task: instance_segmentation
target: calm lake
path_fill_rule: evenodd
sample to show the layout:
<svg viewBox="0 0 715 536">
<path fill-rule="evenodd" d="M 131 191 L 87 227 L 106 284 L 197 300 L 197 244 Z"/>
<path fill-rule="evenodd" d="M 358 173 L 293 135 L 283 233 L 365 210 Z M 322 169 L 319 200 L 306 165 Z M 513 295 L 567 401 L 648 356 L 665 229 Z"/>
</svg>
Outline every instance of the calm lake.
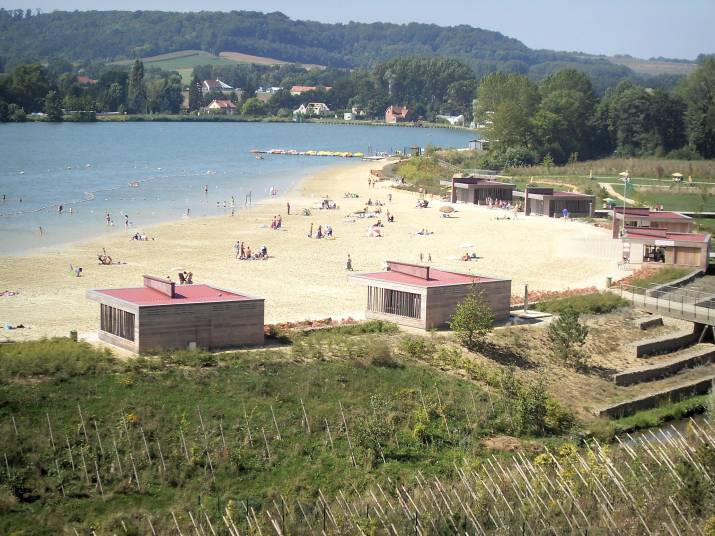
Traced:
<svg viewBox="0 0 715 536">
<path fill-rule="evenodd" d="M 474 134 L 466 131 L 419 128 L 306 124 L 228 123 L 142 123 L 48 124 L 36 123 L 0 125 L 0 254 L 15 254 L 33 248 L 70 242 L 124 229 L 124 214 L 128 215 L 131 229 L 140 231 L 150 224 L 181 218 L 190 209 L 192 217 L 229 213 L 232 196 L 238 210 L 243 210 L 248 194 L 255 202 L 268 195 L 271 186 L 282 192 L 310 173 L 332 165 L 343 165 L 360 160 L 343 158 L 269 155 L 258 161 L 249 151 L 253 148 L 369 152 L 402 150 L 414 146 L 465 147 Z M 110 214 L 113 225 L 106 225 L 106 213 Z M 57 212 L 60 203 L 64 206 L 62 215 Z"/>
</svg>

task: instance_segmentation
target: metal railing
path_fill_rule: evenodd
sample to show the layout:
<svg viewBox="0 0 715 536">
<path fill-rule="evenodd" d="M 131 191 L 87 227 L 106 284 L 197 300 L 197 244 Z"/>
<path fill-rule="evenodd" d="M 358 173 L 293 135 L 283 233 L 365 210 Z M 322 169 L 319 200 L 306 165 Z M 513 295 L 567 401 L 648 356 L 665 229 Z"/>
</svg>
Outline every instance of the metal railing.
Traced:
<svg viewBox="0 0 715 536">
<path fill-rule="evenodd" d="M 715 294 L 673 287 L 661 287 L 657 290 L 652 290 L 647 287 L 641 287 L 632 285 L 622 284 L 620 288 L 620 296 L 635 305 L 670 316 L 692 321 L 708 323 L 715 326 Z"/>
</svg>

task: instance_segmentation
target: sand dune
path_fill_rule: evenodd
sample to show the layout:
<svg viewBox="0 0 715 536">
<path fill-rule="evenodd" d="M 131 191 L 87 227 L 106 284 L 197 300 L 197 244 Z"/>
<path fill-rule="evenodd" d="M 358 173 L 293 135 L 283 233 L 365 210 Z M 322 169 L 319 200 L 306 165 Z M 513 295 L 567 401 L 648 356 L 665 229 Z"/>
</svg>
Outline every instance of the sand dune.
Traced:
<svg viewBox="0 0 715 536">
<path fill-rule="evenodd" d="M 365 289 L 348 283 L 345 262 L 349 252 L 356 271 L 378 270 L 386 259 L 418 262 L 420 252 L 437 267 L 513 278 L 513 293 L 520 294 L 526 281 L 534 291 L 605 285 L 606 276 L 620 276 L 614 252 L 602 246 L 609 233 L 588 224 L 537 217 L 520 217 L 516 220 L 496 220 L 507 212 L 460 205 L 453 218 L 441 218 L 436 200 L 426 209 L 415 208 L 416 194 L 394 190 L 386 182 L 368 190 L 367 180 L 372 163 L 332 168 L 304 181 L 295 190 L 266 201 L 248 211 L 199 219 L 187 219 L 143 230 L 157 240 L 145 242 L 131 241 L 123 230 L 101 239 L 39 250 L 27 255 L 0 257 L 0 290 L 18 291 L 19 295 L 0 297 L 0 324 L 25 324 L 26 329 L 0 331 L 3 338 L 23 339 L 66 334 L 73 329 L 88 333 L 98 328 L 98 305 L 85 299 L 86 289 L 141 285 L 141 274 L 167 275 L 172 268 L 185 268 L 193 272 L 195 282 L 204 282 L 266 298 L 266 322 L 329 317 L 362 317 L 365 299 Z M 384 238 L 368 238 L 365 231 L 372 220 L 344 219 L 347 214 L 362 208 L 369 197 L 386 202 L 390 192 L 394 199 L 384 208 L 395 214 L 396 222 L 384 225 Z M 235 261 L 233 245 L 237 239 L 248 243 L 254 250 L 265 243 L 271 257 L 268 261 Z M 306 236 L 311 223 L 334 226 L 336 240 L 310 240 Z M 339 204 L 339 210 L 312 210 L 312 216 L 295 215 L 317 203 L 325 193 Z M 99 267 L 95 256 L 104 246 L 113 258 L 127 264 Z M 467 263 L 458 260 L 464 243 L 471 243 L 480 260 Z M 281 213 L 285 230 L 276 232 L 269 228 L 272 216 Z M 83 277 L 69 277 L 68 264 L 83 266 Z M 597 256 L 588 246 L 592 240 L 604 252 Z M 435 233 L 425 237 L 413 234 L 423 227 Z M 347 191 L 359 193 L 359 199 L 342 198 Z M 292 205 L 292 215 L 286 216 L 286 201 Z"/>
</svg>

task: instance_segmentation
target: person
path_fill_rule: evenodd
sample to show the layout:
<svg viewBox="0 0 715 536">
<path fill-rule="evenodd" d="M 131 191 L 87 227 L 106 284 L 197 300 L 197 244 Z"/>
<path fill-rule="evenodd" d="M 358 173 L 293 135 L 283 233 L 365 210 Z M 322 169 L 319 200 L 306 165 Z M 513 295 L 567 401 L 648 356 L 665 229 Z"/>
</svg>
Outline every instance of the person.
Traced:
<svg viewBox="0 0 715 536">
<path fill-rule="evenodd" d="M 224 199 L 223 203 L 223 207 L 224 209 L 227 208 L 227 203 Z"/>
<path fill-rule="evenodd" d="M 73 207 L 70 207 L 69 210 L 69 214 L 72 215 L 73 213 Z"/>
<path fill-rule="evenodd" d="M 238 259 L 241 251 L 241 246 L 240 241 L 237 240 L 234 246 L 235 254 L 235 258 Z"/>
<path fill-rule="evenodd" d="M 186 213 L 186 217 L 190 217 L 191 211 L 191 209 L 189 208 L 187 208 Z"/>
<path fill-rule="evenodd" d="M 235 207 L 232 206 L 231 209 L 231 213 L 230 215 L 232 218 L 235 214 Z"/>
<path fill-rule="evenodd" d="M 346 270 L 351 271 L 353 271 L 352 260 L 350 254 L 348 254 L 347 257 L 346 266 Z"/>
<path fill-rule="evenodd" d="M 392 194 L 390 193 L 388 193 L 388 202 L 390 202 L 391 204 L 392 198 Z"/>
<path fill-rule="evenodd" d="M 251 246 L 246 246 L 245 251 L 245 259 L 251 259 L 252 255 L 252 253 L 250 247 Z"/>
<path fill-rule="evenodd" d="M 203 188 L 205 195 L 208 195 L 208 185 L 204 185 L 204 188 Z"/>
<path fill-rule="evenodd" d="M 282 226 L 282 218 L 279 214 L 277 217 L 276 224 L 276 229 L 280 229 Z"/>
<path fill-rule="evenodd" d="M 44 232 L 42 226 L 39 226 L 39 232 L 41 237 L 43 236 Z"/>
<path fill-rule="evenodd" d="M 260 249 L 260 253 L 262 258 L 267 258 L 268 254 L 267 246 L 266 245 L 262 245 Z"/>
<path fill-rule="evenodd" d="M 289 202 L 286 203 L 287 210 L 287 214 L 290 215 L 290 213 L 291 207 Z"/>
<path fill-rule="evenodd" d="M 568 218 L 569 216 L 569 212 L 567 208 L 565 208 L 562 210 L 562 214 L 564 218 Z"/>
<path fill-rule="evenodd" d="M 277 229 L 277 225 L 276 216 L 273 216 L 272 222 L 270 227 L 274 230 Z"/>
<path fill-rule="evenodd" d="M 317 229 L 316 235 L 316 239 L 322 239 L 323 237 L 322 225 L 319 225 Z"/>
<path fill-rule="evenodd" d="M 333 234 L 333 230 L 331 225 L 327 224 L 326 227 L 326 237 L 331 238 L 332 238 Z"/>
<path fill-rule="evenodd" d="M 126 214 L 125 213 L 124 218 L 125 229 L 128 229 L 129 225 L 129 221 L 128 214 Z"/>
<path fill-rule="evenodd" d="M 242 242 L 240 246 L 240 254 L 239 259 L 245 259 L 246 255 L 245 252 L 244 243 Z"/>
<path fill-rule="evenodd" d="M 308 238 L 312 238 L 313 234 L 313 222 L 311 222 L 310 227 L 310 229 L 308 234 Z"/>
<path fill-rule="evenodd" d="M 189 284 L 193 284 L 193 273 L 189 271 L 186 277 L 186 283 Z"/>
<path fill-rule="evenodd" d="M 179 283 L 182 285 L 186 283 L 186 278 L 185 273 L 187 272 L 180 272 L 178 273 Z"/>
<path fill-rule="evenodd" d="M 423 254 L 421 251 L 419 255 L 420 263 L 424 262 L 423 261 Z"/>
<path fill-rule="evenodd" d="M 432 260 L 431 253 L 428 253 L 428 262 L 430 262 L 431 264 Z"/>
<path fill-rule="evenodd" d="M 58 214 L 62 214 L 63 212 L 63 206 L 64 205 L 60 204 L 58 206 Z"/>
</svg>

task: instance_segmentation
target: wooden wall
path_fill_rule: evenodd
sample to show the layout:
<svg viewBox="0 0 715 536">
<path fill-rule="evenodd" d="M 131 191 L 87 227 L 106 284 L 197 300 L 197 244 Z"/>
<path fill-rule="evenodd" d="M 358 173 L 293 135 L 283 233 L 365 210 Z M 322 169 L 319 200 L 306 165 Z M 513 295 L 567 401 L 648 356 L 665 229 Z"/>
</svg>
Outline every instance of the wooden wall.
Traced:
<svg viewBox="0 0 715 536">
<path fill-rule="evenodd" d="M 472 285 L 466 284 L 440 287 L 431 287 L 427 289 L 427 315 L 425 321 L 425 329 L 446 327 L 451 319 L 457 306 L 471 291 Z M 510 314 L 511 280 L 499 280 L 498 281 L 482 282 L 476 285 L 478 290 L 482 291 L 495 316 L 495 323 L 507 320 Z"/>
<path fill-rule="evenodd" d="M 264 301 L 261 299 L 241 301 L 141 307 L 139 313 L 138 347 L 140 352 L 158 348 L 187 348 L 190 342 L 195 342 L 198 347 L 213 349 L 262 344 L 264 339 Z"/>
</svg>

